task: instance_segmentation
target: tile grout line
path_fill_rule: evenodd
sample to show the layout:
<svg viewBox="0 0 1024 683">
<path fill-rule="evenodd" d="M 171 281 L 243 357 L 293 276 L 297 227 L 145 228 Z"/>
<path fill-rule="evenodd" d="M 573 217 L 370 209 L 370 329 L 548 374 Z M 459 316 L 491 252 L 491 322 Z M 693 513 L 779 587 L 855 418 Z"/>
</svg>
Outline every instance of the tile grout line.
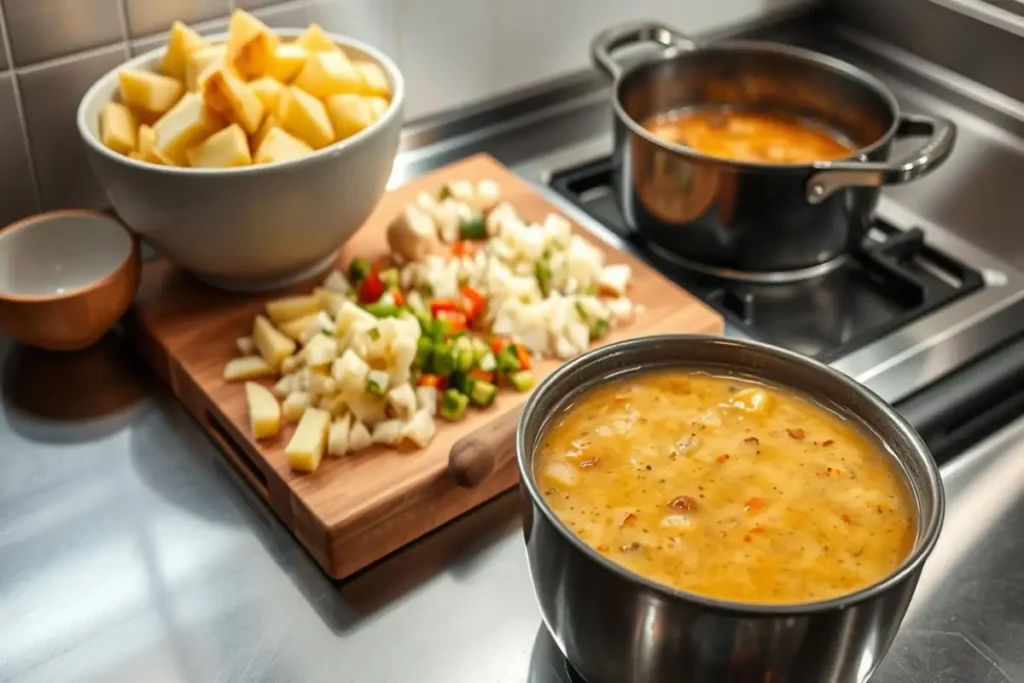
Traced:
<svg viewBox="0 0 1024 683">
<path fill-rule="evenodd" d="M 20 83 L 17 76 L 11 43 L 4 10 L 0 3 L 0 29 L 4 37 L 4 52 L 8 65 L 15 108 L 22 135 L 22 144 L 26 157 L 29 176 L 32 186 L 35 202 L 36 211 L 42 211 L 43 207 L 41 185 L 31 146 L 27 122 L 20 91 Z"/>
<path fill-rule="evenodd" d="M 118 15 L 121 28 L 122 39 L 129 57 L 131 56 L 130 44 L 131 40 L 131 36 L 129 28 L 128 19 L 127 0 L 119 0 L 118 5 Z"/>
</svg>

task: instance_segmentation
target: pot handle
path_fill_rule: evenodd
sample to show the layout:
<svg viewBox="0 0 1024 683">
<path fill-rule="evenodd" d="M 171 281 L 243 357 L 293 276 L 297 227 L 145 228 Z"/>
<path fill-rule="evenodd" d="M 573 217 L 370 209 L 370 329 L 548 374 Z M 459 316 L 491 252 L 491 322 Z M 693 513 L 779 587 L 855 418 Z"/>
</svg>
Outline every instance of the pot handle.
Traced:
<svg viewBox="0 0 1024 683">
<path fill-rule="evenodd" d="M 822 162 L 814 165 L 819 170 L 808 179 L 806 187 L 806 200 L 812 204 L 820 204 L 837 191 L 849 187 L 875 187 L 912 181 L 930 172 L 943 163 L 952 151 L 956 137 L 956 126 L 946 118 L 918 115 L 903 115 L 899 119 L 895 137 L 928 137 L 927 142 L 912 154 L 902 160 L 894 162 L 864 162 L 850 161 Z"/>
<path fill-rule="evenodd" d="M 591 43 L 591 57 L 594 64 L 612 80 L 617 79 L 621 74 L 622 69 L 613 57 L 613 53 L 620 48 L 639 43 L 651 42 L 659 44 L 667 48 L 675 48 L 681 52 L 696 49 L 696 43 L 674 28 L 658 21 L 640 21 L 621 24 L 608 28 L 597 35 Z"/>
</svg>

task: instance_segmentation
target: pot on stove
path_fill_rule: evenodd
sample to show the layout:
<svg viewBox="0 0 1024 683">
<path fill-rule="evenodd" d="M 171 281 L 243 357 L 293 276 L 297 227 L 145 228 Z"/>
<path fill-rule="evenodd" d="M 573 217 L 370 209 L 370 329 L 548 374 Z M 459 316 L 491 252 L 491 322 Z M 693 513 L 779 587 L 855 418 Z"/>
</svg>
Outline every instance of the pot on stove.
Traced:
<svg viewBox="0 0 1024 683">
<path fill-rule="evenodd" d="M 952 122 L 938 117 L 902 114 L 892 93 L 874 77 L 849 63 L 807 50 L 773 43 L 737 41 L 699 47 L 677 31 L 660 23 L 645 22 L 612 27 L 596 37 L 592 45 L 593 62 L 613 80 L 615 191 L 618 204 L 629 228 L 650 247 L 695 270 L 752 280 L 785 281 L 820 275 L 840 263 L 845 255 L 857 253 L 867 233 L 881 186 L 915 180 L 941 165 L 953 149 L 956 131 Z M 765 111 L 820 123 L 856 148 L 848 158 L 804 164 L 756 163 L 713 157 L 653 135 L 642 124 L 659 115 L 680 110 L 706 108 Z M 618 63 L 613 54 L 622 47 L 651 41 L 667 48 L 656 56 L 626 68 Z M 888 162 L 894 140 L 904 137 L 922 137 L 925 142 L 904 160 Z"/>
</svg>

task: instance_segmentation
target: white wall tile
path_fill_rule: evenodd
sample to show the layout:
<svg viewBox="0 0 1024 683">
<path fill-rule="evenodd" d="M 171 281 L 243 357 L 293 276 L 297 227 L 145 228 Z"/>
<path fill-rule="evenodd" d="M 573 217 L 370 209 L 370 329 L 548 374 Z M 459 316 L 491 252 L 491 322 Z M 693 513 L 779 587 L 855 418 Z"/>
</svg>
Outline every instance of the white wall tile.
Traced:
<svg viewBox="0 0 1024 683">
<path fill-rule="evenodd" d="M 397 50 L 395 0 L 314 0 L 310 2 L 288 2 L 252 12 L 271 27 L 303 28 L 312 22 L 318 23 L 327 31 L 348 36 L 367 43 L 394 57 Z"/>
<path fill-rule="evenodd" d="M 501 89 L 498 70 L 498 55 L 495 36 L 500 29 L 496 21 L 496 8 L 508 0 L 398 0 L 398 26 L 399 46 L 397 57 L 406 79 L 408 97 L 406 111 L 407 119 L 461 106 L 467 103 L 485 98 Z"/>
<path fill-rule="evenodd" d="M 514 2 L 502 2 L 496 7 L 499 30 L 496 36 L 500 68 L 499 78 L 502 89 L 510 89 L 585 68 L 589 65 L 589 46 L 593 37 L 603 29 L 620 22 L 648 19 L 662 20 L 686 33 L 695 34 L 753 18 L 762 14 L 795 4 L 804 0 L 518 0 Z"/>
</svg>

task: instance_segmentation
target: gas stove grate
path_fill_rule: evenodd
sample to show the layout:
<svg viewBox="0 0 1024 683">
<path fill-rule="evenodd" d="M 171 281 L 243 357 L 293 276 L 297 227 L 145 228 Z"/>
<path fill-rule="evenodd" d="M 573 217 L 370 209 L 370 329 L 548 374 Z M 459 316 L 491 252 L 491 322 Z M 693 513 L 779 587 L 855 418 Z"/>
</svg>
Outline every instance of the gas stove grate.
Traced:
<svg viewBox="0 0 1024 683">
<path fill-rule="evenodd" d="M 696 273 L 663 256 L 626 227 L 611 191 L 612 167 L 610 159 L 604 158 L 553 174 L 550 183 L 553 189 L 626 242 L 639 257 L 717 310 L 750 337 L 794 350 L 827 362 L 849 354 L 984 286 L 982 274 L 929 245 L 920 229 L 908 226 L 903 229 L 877 219 L 862 250 L 832 271 L 815 278 L 794 283 L 770 284 L 731 281 Z"/>
</svg>

